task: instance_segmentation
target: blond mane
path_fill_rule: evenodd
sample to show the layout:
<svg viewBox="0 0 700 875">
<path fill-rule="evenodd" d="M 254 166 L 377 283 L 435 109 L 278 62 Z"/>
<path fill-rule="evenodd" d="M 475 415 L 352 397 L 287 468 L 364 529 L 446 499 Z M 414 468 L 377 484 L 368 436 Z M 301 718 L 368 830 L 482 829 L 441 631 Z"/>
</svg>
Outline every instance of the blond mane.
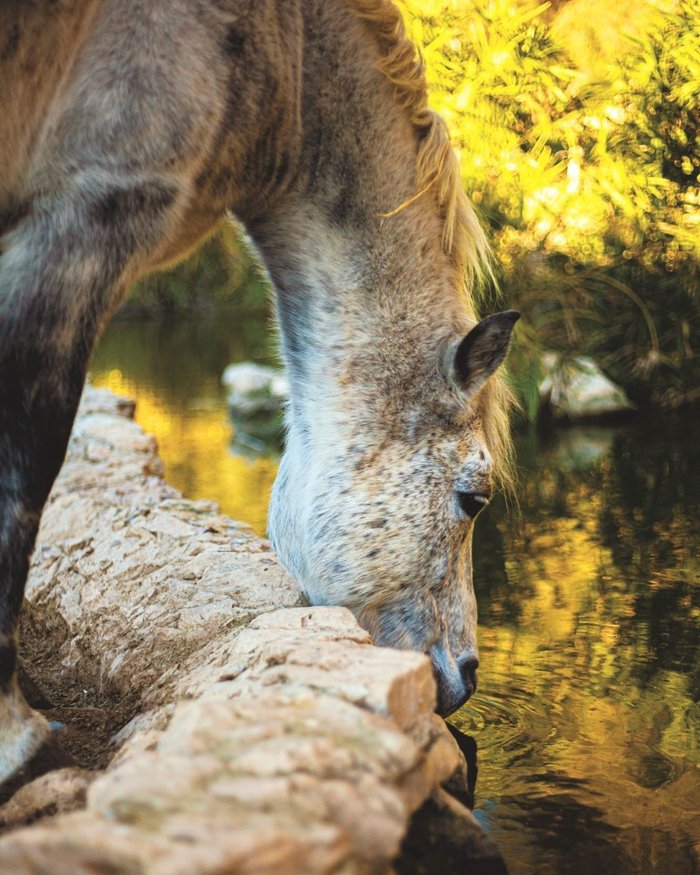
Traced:
<svg viewBox="0 0 700 875">
<path fill-rule="evenodd" d="M 442 246 L 462 279 L 467 306 L 474 314 L 477 294 L 485 278 L 493 279 L 490 250 L 485 234 L 462 185 L 458 159 L 452 147 L 450 135 L 444 119 L 429 107 L 424 64 L 418 48 L 407 35 L 400 11 L 391 0 L 348 0 L 350 6 L 360 18 L 370 25 L 382 55 L 377 65 L 393 86 L 396 98 L 420 133 L 416 172 L 416 194 L 385 215 L 391 216 L 425 194 L 432 193 L 442 225 Z M 483 394 L 483 423 L 486 439 L 493 455 L 496 480 L 507 493 L 512 493 L 514 478 L 513 454 L 509 423 L 509 415 L 515 397 L 500 374 L 487 382 Z"/>
<path fill-rule="evenodd" d="M 449 131 L 442 117 L 429 107 L 424 66 L 419 50 L 406 33 L 401 13 L 391 0 L 349 0 L 350 5 L 359 17 L 370 24 L 382 53 L 377 65 L 394 87 L 395 95 L 421 136 L 417 157 L 416 194 L 388 214 L 392 215 L 430 191 L 433 195 L 443 227 L 442 240 L 443 249 L 453 262 L 464 281 L 470 304 L 482 277 L 491 273 L 488 243 L 473 208 L 462 187 L 458 160 L 452 147 Z"/>
</svg>

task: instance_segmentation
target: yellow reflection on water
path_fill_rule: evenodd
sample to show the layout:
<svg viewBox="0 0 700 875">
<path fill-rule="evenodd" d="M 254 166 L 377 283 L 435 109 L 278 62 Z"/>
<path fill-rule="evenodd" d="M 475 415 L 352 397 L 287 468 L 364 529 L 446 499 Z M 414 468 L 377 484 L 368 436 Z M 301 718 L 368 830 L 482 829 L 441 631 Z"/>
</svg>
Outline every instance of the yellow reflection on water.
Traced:
<svg viewBox="0 0 700 875">
<path fill-rule="evenodd" d="M 604 539 L 600 521 L 619 498 L 604 495 L 583 476 L 579 484 L 567 484 L 565 504 L 555 515 L 524 513 L 517 530 L 505 518 L 494 522 L 504 541 L 510 589 L 490 599 L 492 617 L 500 599 L 518 602 L 517 622 L 498 621 L 479 627 L 480 661 L 478 694 L 452 719 L 462 730 L 475 736 L 481 752 L 476 798 L 477 811 L 503 850 L 512 873 L 560 873 L 566 859 L 572 871 L 608 871 L 614 860 L 618 872 L 691 872 L 693 846 L 700 838 L 700 788 L 698 734 L 700 711 L 691 674 L 658 664 L 669 660 L 675 641 L 658 644 L 649 628 L 665 614 L 669 620 L 678 610 L 678 629 L 694 620 L 681 609 L 692 593 L 692 582 L 678 602 L 648 602 L 653 587 L 639 575 L 652 549 L 625 524 L 618 527 L 626 549 L 638 542 L 642 564 L 621 565 L 614 541 Z M 672 529 L 663 532 L 671 561 L 668 578 L 697 580 L 698 559 L 692 548 L 694 520 L 677 511 Z M 576 845 L 582 855 L 580 863 L 571 863 L 568 853 Z M 548 490 L 547 471 L 539 473 L 539 489 Z M 630 519 L 639 516 L 635 508 L 628 509 Z"/>
<path fill-rule="evenodd" d="M 234 431 L 225 402 L 211 399 L 188 407 L 170 407 L 148 384 L 131 379 L 117 368 L 91 370 L 91 384 L 137 400 L 135 420 L 148 433 L 155 437 L 165 469 L 165 479 L 189 498 L 214 500 L 225 514 L 248 523 L 261 535 L 265 535 L 268 503 L 278 464 L 276 458 L 264 457 L 249 459 L 233 454 L 230 449 Z"/>
</svg>

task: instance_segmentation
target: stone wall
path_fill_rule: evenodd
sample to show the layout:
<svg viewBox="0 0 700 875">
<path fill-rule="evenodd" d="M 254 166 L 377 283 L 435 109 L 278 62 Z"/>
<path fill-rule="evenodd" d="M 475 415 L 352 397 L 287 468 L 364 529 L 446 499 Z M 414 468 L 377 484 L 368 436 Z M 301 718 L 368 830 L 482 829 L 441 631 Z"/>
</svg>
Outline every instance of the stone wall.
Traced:
<svg viewBox="0 0 700 875">
<path fill-rule="evenodd" d="M 23 787 L 0 811 L 5 830 L 0 842 L 0 873 L 168 873 L 304 873 L 391 873 L 413 814 L 428 799 L 440 799 L 439 784 L 464 769 L 460 755 L 443 722 L 434 715 L 435 691 L 429 661 L 420 654 L 376 648 L 345 608 L 306 608 L 266 544 L 246 527 L 221 515 L 211 503 L 188 501 L 164 482 L 154 442 L 130 419 L 134 406 L 103 391 L 86 391 L 65 464 L 47 507 L 28 585 L 23 644 L 26 679 L 46 706 L 64 707 L 66 739 L 70 739 L 71 719 L 99 709 L 111 733 L 92 763 L 107 765 L 95 772 L 72 768 L 50 773 Z M 462 808 L 459 815 L 478 836 L 473 818 Z"/>
</svg>

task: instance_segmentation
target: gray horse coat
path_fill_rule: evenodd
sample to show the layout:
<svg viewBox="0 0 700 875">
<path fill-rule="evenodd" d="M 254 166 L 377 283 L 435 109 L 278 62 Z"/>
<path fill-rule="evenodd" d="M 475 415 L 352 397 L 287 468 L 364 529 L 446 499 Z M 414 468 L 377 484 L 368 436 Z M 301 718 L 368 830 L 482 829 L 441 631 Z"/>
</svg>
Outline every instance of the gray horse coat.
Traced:
<svg viewBox="0 0 700 875">
<path fill-rule="evenodd" d="M 0 6 L 0 727 L 0 782 L 25 765 L 49 733 L 45 719 L 26 705 L 16 681 L 17 620 L 41 512 L 62 461 L 95 338 L 136 277 L 181 257 L 231 212 L 247 226 L 273 281 L 291 394 L 287 417 L 288 439 L 271 506 L 270 533 L 280 558 L 312 602 L 348 605 L 379 643 L 429 652 L 435 666 L 441 714 L 451 712 L 475 689 L 476 609 L 471 578 L 471 522 L 508 466 L 507 393 L 497 375 L 517 313 L 498 314 L 476 325 L 469 289 L 485 264 L 485 240 L 459 184 L 457 165 L 443 121 L 428 109 L 422 65 L 391 2 L 380 0 L 10 0 Z"/>
</svg>

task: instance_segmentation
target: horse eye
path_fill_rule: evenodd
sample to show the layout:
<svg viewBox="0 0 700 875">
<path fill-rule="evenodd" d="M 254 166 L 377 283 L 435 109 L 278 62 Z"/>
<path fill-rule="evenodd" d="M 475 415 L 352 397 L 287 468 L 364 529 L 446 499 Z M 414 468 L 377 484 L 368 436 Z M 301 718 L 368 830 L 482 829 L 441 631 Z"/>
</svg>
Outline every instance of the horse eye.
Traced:
<svg viewBox="0 0 700 875">
<path fill-rule="evenodd" d="M 489 496 L 482 493 L 458 492 L 456 494 L 461 510 L 469 517 L 473 519 L 487 505 L 489 500 Z"/>
</svg>

